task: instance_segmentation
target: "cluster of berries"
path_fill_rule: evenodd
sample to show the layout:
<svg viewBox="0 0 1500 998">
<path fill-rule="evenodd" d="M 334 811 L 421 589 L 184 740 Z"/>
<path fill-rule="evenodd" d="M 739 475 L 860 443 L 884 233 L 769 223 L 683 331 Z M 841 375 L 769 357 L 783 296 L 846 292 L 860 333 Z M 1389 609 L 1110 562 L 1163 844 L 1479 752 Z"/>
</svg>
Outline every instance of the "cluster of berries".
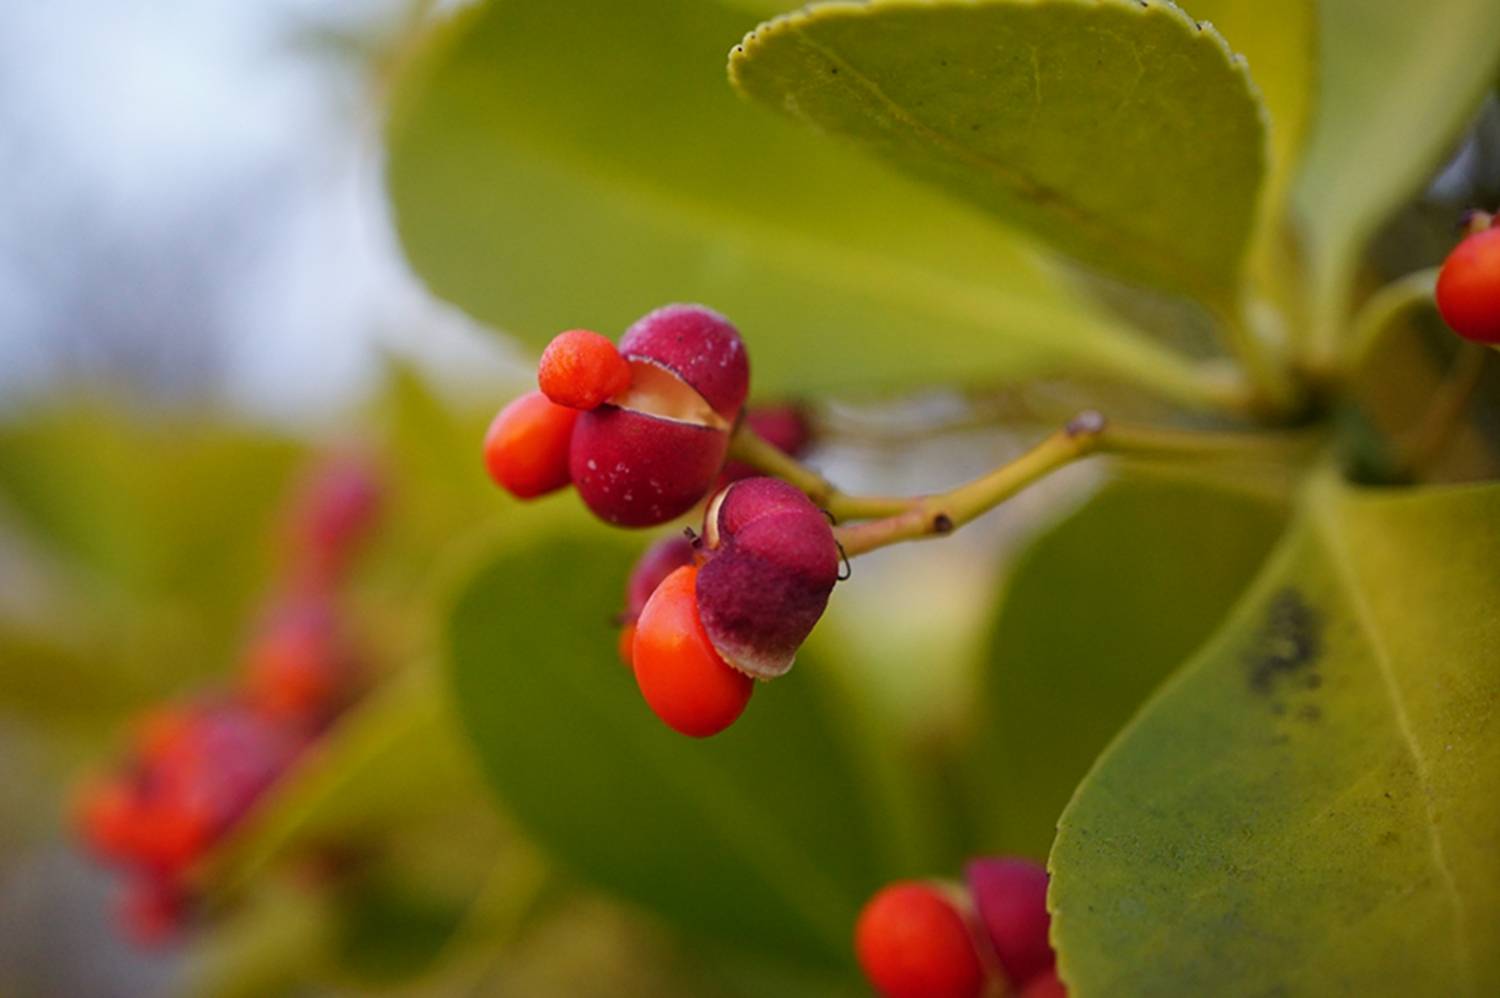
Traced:
<svg viewBox="0 0 1500 998">
<path fill-rule="evenodd" d="M 731 434 L 749 390 L 749 363 L 739 332 L 719 314 L 700 306 L 673 305 L 658 309 L 632 325 L 617 348 L 606 337 L 582 329 L 562 333 L 549 344 L 540 361 L 538 379 L 541 391 L 523 396 L 503 409 L 492 423 L 485 441 L 486 464 L 496 481 L 519 498 L 533 498 L 572 484 L 588 507 L 605 522 L 628 527 L 654 526 L 683 515 L 706 496 L 725 464 Z"/>
<path fill-rule="evenodd" d="M 572 483 L 589 509 L 607 522 L 628 527 L 655 526 L 682 515 L 710 496 L 699 535 L 661 540 L 644 554 L 628 581 L 620 649 L 651 709 L 675 731 L 702 738 L 727 728 L 743 712 L 756 682 L 783 675 L 825 608 L 840 571 L 841 557 L 829 518 L 798 489 L 727 459 L 731 436 L 742 417 L 764 439 L 793 455 L 810 441 L 806 421 L 793 406 L 742 412 L 749 387 L 749 362 L 739 333 L 725 318 L 702 306 L 671 305 L 650 313 L 626 330 L 618 348 L 599 333 L 576 329 L 559 334 L 541 355 L 539 389 L 502 408 L 485 436 L 485 463 L 496 482 L 521 499 L 540 496 Z"/>
<path fill-rule="evenodd" d="M 965 869 L 965 885 L 909 881 L 892 884 L 875 895 L 862 910 L 855 928 L 856 957 L 873 987 L 884 998 L 976 998 L 985 993 L 1017 993 L 1024 998 L 1065 998 L 1067 991 L 1055 972 L 1055 956 L 1048 938 L 1050 919 L 1046 906 L 1047 874 L 1040 866 L 1028 860 L 1013 858 L 984 858 L 971 861 Z"/>
<path fill-rule="evenodd" d="M 1436 301 L 1443 318 L 1452 329 L 1465 339 L 1484 344 L 1500 344 L 1500 228 L 1494 225 L 1494 216 L 1474 212 L 1469 221 L 1470 232 L 1448 256 L 1440 270 L 1436 288 Z"/>
<path fill-rule="evenodd" d="M 248 811 L 359 692 L 361 671 L 341 632 L 334 599 L 336 585 L 375 521 L 380 493 L 369 471 L 350 462 L 325 467 L 298 497 L 288 518 L 292 554 L 282 597 L 245 647 L 238 688 L 151 710 L 136 722 L 125 758 L 106 773 L 87 778 L 74 800 L 79 837 L 96 857 L 122 870 L 127 880 L 120 918 L 127 934 L 144 945 L 170 940 L 190 915 L 193 901 L 190 879 L 197 863 L 241 821 Z"/>
</svg>

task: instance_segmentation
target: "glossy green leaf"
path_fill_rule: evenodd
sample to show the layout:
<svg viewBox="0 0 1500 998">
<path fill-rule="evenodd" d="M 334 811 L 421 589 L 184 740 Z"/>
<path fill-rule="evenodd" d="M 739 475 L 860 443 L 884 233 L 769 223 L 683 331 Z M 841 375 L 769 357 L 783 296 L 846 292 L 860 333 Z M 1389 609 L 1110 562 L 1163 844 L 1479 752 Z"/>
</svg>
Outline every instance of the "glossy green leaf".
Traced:
<svg viewBox="0 0 1500 998">
<path fill-rule="evenodd" d="M 1340 333 L 1352 284 L 1367 241 L 1401 201 L 1415 192 L 1440 162 L 1475 111 L 1479 99 L 1500 72 L 1500 5 L 1490 0 L 1441 0 L 1416 6 L 1402 0 L 1321 0 L 1321 79 L 1318 114 L 1295 198 L 1305 224 L 1320 332 L 1326 343 Z"/>
<path fill-rule="evenodd" d="M 1025 376 L 1060 367 L 1143 381 L 1177 394 L 1193 390 L 1182 365 L 1149 340 L 1122 330 L 1071 293 L 1022 241 L 965 207 L 740 100 L 724 80 L 723 53 L 755 23 L 756 15 L 709 0 L 642 0 L 628 4 L 594 1 L 578 4 L 494 2 L 460 17 L 437 34 L 401 78 L 391 112 L 389 186 L 407 256 L 434 291 L 486 322 L 540 345 L 562 328 L 585 325 L 613 335 L 649 309 L 669 301 L 701 300 L 731 315 L 749 339 L 757 392 L 769 395 L 828 389 L 865 390 Z"/>
<path fill-rule="evenodd" d="M 1052 857 L 1054 932 L 1064 977 L 1076 995 L 1493 995 L 1500 987 L 1500 737 L 1499 616 L 1492 609 L 1500 573 L 1500 485 L 1370 493 L 1344 489 L 1328 478 L 1310 492 L 1298 525 L 1223 630 L 1157 697 L 1101 759 L 1064 814 Z"/>
<path fill-rule="evenodd" d="M 1046 857 L 1060 813 L 1100 752 L 1154 689 L 1210 635 L 1241 593 L 1277 537 L 1285 513 L 1279 498 L 1228 486 L 1139 471 L 1114 480 L 1084 506 L 1038 537 L 1016 562 L 1004 588 L 989 641 L 984 682 L 984 724 L 972 764 L 984 825 L 984 850 Z"/>
<path fill-rule="evenodd" d="M 868 150 L 1020 226 L 1094 267 L 1228 307 L 1238 295 L 1242 257 L 1255 219 L 1267 152 L 1263 107 L 1245 72 L 1214 29 L 1197 25 L 1173 5 L 1152 0 L 1006 0 L 934 2 L 875 0 L 869 3 L 827 3 L 768 22 L 753 33 L 730 56 L 731 77 L 743 92 L 825 131 L 853 138 Z"/>
<path fill-rule="evenodd" d="M 565 534 L 530 531 L 526 544 L 490 557 L 459 594 L 448 627 L 453 699 L 486 773 L 511 813 L 552 856 L 593 883 L 654 910 L 686 931 L 736 948 L 837 968 L 849 961 L 848 935 L 860 903 L 888 877 L 882 823 L 869 800 L 866 780 L 842 734 L 846 727 L 817 660 L 806 655 L 788 677 L 758 687 L 745 715 L 731 729 L 707 741 L 690 740 L 667 729 L 646 708 L 628 670 L 617 661 L 611 616 L 621 603 L 624 580 L 637 546 L 601 529 L 576 526 Z"/>
</svg>

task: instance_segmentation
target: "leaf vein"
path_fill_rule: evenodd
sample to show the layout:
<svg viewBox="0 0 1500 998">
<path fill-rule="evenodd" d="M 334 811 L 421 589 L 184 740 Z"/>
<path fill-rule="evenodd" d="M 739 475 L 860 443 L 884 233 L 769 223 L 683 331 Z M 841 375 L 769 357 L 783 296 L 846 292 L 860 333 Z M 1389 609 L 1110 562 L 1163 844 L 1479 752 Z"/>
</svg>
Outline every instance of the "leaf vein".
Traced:
<svg viewBox="0 0 1500 998">
<path fill-rule="evenodd" d="M 1214 290 L 1216 283 L 1195 263 L 1150 240 L 1143 234 L 1120 229 L 1063 194 L 1004 162 L 972 150 L 919 117 L 886 94 L 876 81 L 836 49 L 811 37 L 797 18 L 786 22 L 797 41 L 821 57 L 841 67 L 841 76 L 860 88 L 896 122 L 959 161 L 1021 192 L 1024 196 L 1054 209 L 1071 223 L 1091 232 L 1123 254 L 1152 257 L 1162 269 L 1192 276 L 1186 283 L 1202 301 L 1217 303 L 1222 302 L 1223 294 Z M 1032 58 L 1034 65 L 1038 55 L 1033 48 Z M 1039 92 L 1039 74 L 1034 81 Z"/>
<path fill-rule="evenodd" d="M 1355 557 L 1346 540 L 1340 533 L 1330 505 L 1327 501 L 1317 504 L 1318 515 L 1317 522 L 1340 581 L 1364 633 L 1395 720 L 1397 730 L 1411 758 L 1418 783 L 1421 787 L 1433 862 L 1450 900 L 1457 929 L 1454 943 L 1458 962 L 1464 969 L 1467 993 L 1475 995 L 1473 958 L 1468 945 L 1468 914 L 1466 905 L 1448 861 L 1433 800 L 1431 774 L 1401 697 L 1390 655 L 1380 634 L 1377 617 L 1361 589 Z"/>
</svg>

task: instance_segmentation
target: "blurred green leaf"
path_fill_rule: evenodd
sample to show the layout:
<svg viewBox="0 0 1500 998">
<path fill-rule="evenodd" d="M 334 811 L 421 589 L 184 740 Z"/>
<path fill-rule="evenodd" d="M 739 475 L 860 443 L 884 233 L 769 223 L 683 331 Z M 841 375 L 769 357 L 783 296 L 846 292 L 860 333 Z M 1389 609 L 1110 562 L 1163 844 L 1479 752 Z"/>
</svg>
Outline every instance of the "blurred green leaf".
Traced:
<svg viewBox="0 0 1500 998">
<path fill-rule="evenodd" d="M 1500 726 L 1495 723 L 1500 684 L 1494 658 L 1500 635 L 1492 598 L 1500 579 L 1500 485 L 1366 493 L 1340 487 L 1329 477 L 1308 494 L 1300 522 L 1224 629 L 1152 702 L 1097 764 L 1064 814 L 1052 858 L 1053 936 L 1070 993 L 1080 995 L 1446 994 L 1480 996 L 1500 992 L 1500 850 Z"/>
<path fill-rule="evenodd" d="M 288 440 L 208 420 L 189 419 L 155 422 L 121 408 L 83 406 L 31 414 L 23 421 L 0 425 L 0 496 L 44 545 L 108 584 L 137 596 L 190 595 L 203 604 L 236 604 L 266 571 L 266 528 L 280 504 L 285 481 L 301 449 Z"/>
<path fill-rule="evenodd" d="M 145 694 L 139 681 L 124 671 L 109 667 L 114 660 L 102 642 L 76 640 L 84 622 L 70 621 L 71 635 L 62 634 L 65 625 L 42 628 L 0 617 L 0 715 L 24 716 L 57 732 L 77 733 L 78 728 L 97 730 L 102 723 L 139 702 Z"/>
<path fill-rule="evenodd" d="M 411 979 L 432 967 L 463 923 L 470 907 L 470 897 L 456 898 L 410 879 L 398 879 L 379 871 L 343 889 L 338 900 L 332 956 L 341 981 L 367 990 Z"/>
<path fill-rule="evenodd" d="M 1351 288 L 1367 242 L 1402 200 L 1410 196 L 1436 168 L 1500 71 L 1500 5 L 1491 0 L 1443 0 L 1416 6 L 1402 0 L 1320 0 L 1322 76 L 1318 112 L 1295 199 L 1304 222 L 1320 333 L 1325 351 L 1344 326 Z"/>
<path fill-rule="evenodd" d="M 653 909 L 690 934 L 787 960 L 840 968 L 850 960 L 848 936 L 859 905 L 885 878 L 882 822 L 870 803 L 865 774 L 856 768 L 842 734 L 844 726 L 817 660 L 808 655 L 788 677 L 760 686 L 744 717 L 727 732 L 703 742 L 667 730 L 645 707 L 628 671 L 617 662 L 611 615 L 619 606 L 635 545 L 601 528 L 576 525 L 565 533 L 521 529 L 527 541 L 489 556 L 458 596 L 448 627 L 453 697 L 485 771 L 511 812 L 548 852 L 598 885 Z"/>
<path fill-rule="evenodd" d="M 0 623 L 15 653 L 27 648 L 0 684 L 0 704 L 27 711 L 58 709 L 57 719 L 83 720 L 95 735 L 106 732 L 105 717 L 179 690 L 185 682 L 223 670 L 237 652 L 251 608 L 257 603 L 280 547 L 268 542 L 290 472 L 305 450 L 290 440 L 210 418 L 160 419 L 112 405 L 80 403 L 32 412 L 0 426 L 0 506 L 7 526 L 22 534 L 19 555 L 27 569 L 21 581 L 23 610 L 0 608 L 0 616 L 24 615 L 24 623 Z"/>
<path fill-rule="evenodd" d="M 1171 4 L 1129 1 L 1036 0 L 980 3 L 881 0 L 865 4 L 825 4 L 769 22 L 753 32 L 731 56 L 730 75 L 742 92 L 825 131 L 850 137 L 909 172 L 937 184 L 1107 272 L 1189 294 L 1223 310 L 1235 301 L 1265 168 L 1267 141 L 1260 98 L 1216 31 L 1199 26 Z"/>
<path fill-rule="evenodd" d="M 389 183 L 405 252 L 435 291 L 480 318 L 539 346 L 561 329 L 583 325 L 613 334 L 651 308 L 670 301 L 701 299 L 733 316 L 749 339 L 757 392 L 772 395 L 838 389 L 902 388 L 954 380 L 976 383 L 1069 367 L 1087 373 L 1133 379 L 1179 394 L 1194 394 L 1193 376 L 1170 353 L 1092 310 L 1033 256 L 1027 244 L 956 203 L 739 100 L 724 80 L 722 53 L 753 25 L 756 16 L 709 0 L 645 0 L 628 4 L 595 1 L 581 4 L 491 3 L 458 18 L 435 36 L 400 79 L 391 117 Z M 1225 190 L 1205 219 L 1234 214 Z"/>
<path fill-rule="evenodd" d="M 1318 29 L 1316 0 L 1185 0 L 1180 4 L 1193 18 L 1210 23 L 1222 35 L 1231 49 L 1246 59 L 1252 80 L 1260 93 L 1270 117 L 1271 168 L 1267 183 L 1267 223 L 1279 222 L 1289 206 L 1283 204 L 1298 167 L 1316 105 Z M 1279 243 L 1269 242 L 1272 251 L 1283 251 Z"/>
<path fill-rule="evenodd" d="M 1209 636 L 1243 590 L 1274 541 L 1285 517 L 1282 503 L 1273 497 L 1199 480 L 1135 471 L 1111 482 L 1087 504 L 1038 537 L 1015 563 L 1004 589 L 990 637 L 984 684 L 985 723 L 970 764 L 984 822 L 984 850 L 1044 857 L 1050 847 L 1058 816 L 1098 755 L 1160 682 Z"/>
<path fill-rule="evenodd" d="M 371 418 L 385 425 L 385 457 L 391 466 L 390 484 L 402 515 L 394 526 L 407 533 L 425 532 L 427 542 L 453 535 L 455 523 L 475 522 L 487 516 L 495 507 L 496 488 L 484 471 L 480 457 L 483 435 L 493 411 L 481 413 L 456 411 L 411 365 L 390 359 L 386 367 L 384 388 L 377 398 Z M 495 409 L 509 395 L 502 393 L 496 395 Z"/>
</svg>

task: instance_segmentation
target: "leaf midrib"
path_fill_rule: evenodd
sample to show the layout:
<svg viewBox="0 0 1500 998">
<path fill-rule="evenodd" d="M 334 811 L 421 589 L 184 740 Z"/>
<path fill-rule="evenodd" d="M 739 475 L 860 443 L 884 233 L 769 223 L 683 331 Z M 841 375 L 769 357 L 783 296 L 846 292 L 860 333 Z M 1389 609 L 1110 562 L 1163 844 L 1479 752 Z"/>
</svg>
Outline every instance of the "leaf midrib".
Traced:
<svg viewBox="0 0 1500 998">
<path fill-rule="evenodd" d="M 835 48 L 810 37 L 802 24 L 809 19 L 805 13 L 797 12 L 780 17 L 758 31 L 780 28 L 809 50 L 841 67 L 840 76 L 854 83 L 916 137 L 939 148 L 957 160 L 995 179 L 1000 187 L 1011 186 L 1024 196 L 1050 206 L 1075 226 L 1090 232 L 1123 256 L 1148 257 L 1159 271 L 1188 277 L 1184 284 L 1191 294 L 1220 312 L 1229 310 L 1232 295 L 1198 265 L 1143 235 L 1115 225 L 1058 191 L 1043 184 L 1006 163 L 970 149 L 891 98 L 876 81 Z M 734 57 L 731 59 L 732 75 L 738 83 Z"/>
</svg>

